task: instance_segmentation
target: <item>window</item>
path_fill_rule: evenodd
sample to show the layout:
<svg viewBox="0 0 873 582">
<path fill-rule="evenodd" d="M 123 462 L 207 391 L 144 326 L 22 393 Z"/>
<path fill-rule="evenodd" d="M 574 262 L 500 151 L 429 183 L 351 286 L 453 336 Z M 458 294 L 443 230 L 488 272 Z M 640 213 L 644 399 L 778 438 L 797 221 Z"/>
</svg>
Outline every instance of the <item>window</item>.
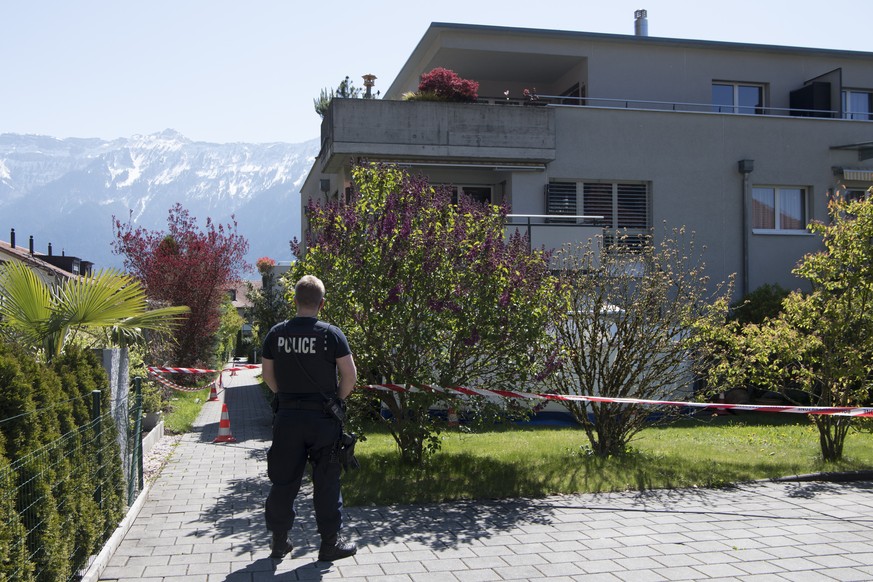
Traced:
<svg viewBox="0 0 873 582">
<path fill-rule="evenodd" d="M 843 118 L 847 119 L 866 120 L 873 120 L 873 92 L 867 91 L 854 91 L 846 90 L 842 92 L 842 104 Z"/>
<path fill-rule="evenodd" d="M 854 202 L 864 200 L 871 196 L 870 190 L 850 188 L 843 191 L 844 193 L 843 195 L 846 202 Z"/>
<path fill-rule="evenodd" d="M 646 229 L 650 226 L 648 188 L 646 183 L 581 182 L 582 198 L 582 211 L 578 213 L 577 194 L 577 182 L 551 182 L 546 187 L 546 214 L 558 216 L 571 216 L 581 214 L 587 216 L 602 216 L 596 221 L 603 227 L 617 229 Z"/>
<path fill-rule="evenodd" d="M 712 111 L 724 113 L 757 114 L 764 114 L 764 87 L 760 85 L 720 82 L 713 82 L 712 87 Z"/>
<path fill-rule="evenodd" d="M 585 215 L 596 215 L 603 216 L 604 225 L 609 228 L 622 229 L 647 229 L 649 225 L 649 215 L 648 190 L 645 183 L 583 183 L 583 210 Z"/>
<path fill-rule="evenodd" d="M 805 189 L 797 187 L 754 187 L 752 194 L 752 228 L 760 230 L 793 231 L 805 231 L 808 223 L 807 216 L 807 198 Z"/>
<path fill-rule="evenodd" d="M 452 203 L 457 205 L 459 193 L 465 196 L 474 202 L 481 204 L 492 204 L 492 186 L 458 186 L 454 185 L 450 186 L 452 194 Z"/>
<path fill-rule="evenodd" d="M 545 212 L 547 215 L 560 216 L 573 216 L 577 215 L 577 197 L 576 182 L 553 182 L 546 185 L 545 194 Z M 576 219 L 571 218 L 563 219 L 548 219 L 548 222 L 576 223 Z"/>
</svg>

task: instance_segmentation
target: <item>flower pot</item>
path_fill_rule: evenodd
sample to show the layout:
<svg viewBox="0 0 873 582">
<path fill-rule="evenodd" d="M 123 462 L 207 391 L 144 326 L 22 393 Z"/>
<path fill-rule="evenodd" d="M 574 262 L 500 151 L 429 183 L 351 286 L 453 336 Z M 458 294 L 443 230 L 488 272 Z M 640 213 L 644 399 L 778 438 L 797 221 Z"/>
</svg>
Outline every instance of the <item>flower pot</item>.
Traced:
<svg viewBox="0 0 873 582">
<path fill-rule="evenodd" d="M 162 417 L 162 411 L 158 411 L 154 412 L 148 412 L 143 414 L 142 425 L 142 431 L 149 431 L 155 428 L 155 427 L 160 421 Z"/>
</svg>

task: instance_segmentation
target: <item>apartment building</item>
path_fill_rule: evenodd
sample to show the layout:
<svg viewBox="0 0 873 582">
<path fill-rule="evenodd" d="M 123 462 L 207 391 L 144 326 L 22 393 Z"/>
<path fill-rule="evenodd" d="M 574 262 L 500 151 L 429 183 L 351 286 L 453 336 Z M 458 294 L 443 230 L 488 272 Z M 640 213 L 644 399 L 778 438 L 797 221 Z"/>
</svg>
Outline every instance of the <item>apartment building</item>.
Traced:
<svg viewBox="0 0 873 582">
<path fill-rule="evenodd" d="M 821 248 L 821 241 L 805 229 L 810 220 L 826 220 L 828 198 L 835 195 L 859 196 L 873 184 L 873 53 L 648 37 L 645 33 L 645 13 L 637 12 L 637 34 L 627 35 L 437 23 L 431 25 L 381 99 L 334 99 L 322 122 L 321 150 L 302 189 L 302 201 L 344 197 L 349 190 L 349 165 L 356 160 L 392 162 L 477 198 L 511 205 L 510 229 L 528 232 L 533 245 L 551 248 L 615 231 L 685 226 L 706 249 L 707 272 L 715 282 L 736 274 L 737 295 L 771 282 L 793 289 L 803 286 L 790 272 L 802 255 Z M 479 103 L 406 101 L 402 95 L 416 90 L 421 75 L 441 66 L 479 83 Z"/>
</svg>

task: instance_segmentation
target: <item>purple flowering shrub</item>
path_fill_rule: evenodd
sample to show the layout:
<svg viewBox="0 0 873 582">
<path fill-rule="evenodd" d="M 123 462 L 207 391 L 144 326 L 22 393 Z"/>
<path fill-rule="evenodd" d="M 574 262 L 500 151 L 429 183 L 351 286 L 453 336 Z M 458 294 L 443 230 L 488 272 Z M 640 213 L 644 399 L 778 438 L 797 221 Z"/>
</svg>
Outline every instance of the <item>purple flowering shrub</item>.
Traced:
<svg viewBox="0 0 873 582">
<path fill-rule="evenodd" d="M 427 386 L 470 386 L 495 389 L 516 389 L 543 376 L 552 350 L 548 330 L 560 309 L 557 282 L 549 270 L 549 256 L 541 251 L 530 251 L 528 240 L 516 232 L 507 238 L 505 224 L 509 207 L 478 203 L 463 196 L 454 204 L 450 187 L 433 187 L 423 178 L 389 166 L 371 165 L 353 167 L 354 192 L 350 202 L 309 203 L 308 245 L 303 255 L 298 242 L 291 278 L 314 273 L 326 283 L 328 300 L 322 316 L 344 330 L 354 351 L 361 383 Z M 439 448 L 440 421 L 427 413 L 435 404 L 450 405 L 445 396 L 425 390 L 420 393 L 366 391 L 355 398 L 379 398 L 394 416 L 388 424 L 405 461 L 418 462 Z M 465 402 L 465 409 L 484 410 L 478 403 Z"/>
</svg>

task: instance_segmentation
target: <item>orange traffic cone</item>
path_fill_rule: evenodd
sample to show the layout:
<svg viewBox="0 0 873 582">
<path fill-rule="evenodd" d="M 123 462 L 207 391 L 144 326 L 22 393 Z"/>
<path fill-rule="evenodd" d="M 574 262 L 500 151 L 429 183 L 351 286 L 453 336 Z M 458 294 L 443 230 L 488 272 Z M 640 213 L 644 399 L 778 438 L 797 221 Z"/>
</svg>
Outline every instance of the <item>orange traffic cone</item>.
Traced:
<svg viewBox="0 0 873 582">
<path fill-rule="evenodd" d="M 236 440 L 231 433 L 227 404 L 223 402 L 222 407 L 221 416 L 219 426 L 219 432 L 217 437 L 213 441 L 213 443 L 222 442 L 236 442 Z"/>
<path fill-rule="evenodd" d="M 207 401 L 211 402 L 212 401 L 219 401 L 216 384 L 221 380 L 219 375 L 219 379 L 215 381 L 211 384 L 211 389 L 209 397 Z"/>
</svg>

